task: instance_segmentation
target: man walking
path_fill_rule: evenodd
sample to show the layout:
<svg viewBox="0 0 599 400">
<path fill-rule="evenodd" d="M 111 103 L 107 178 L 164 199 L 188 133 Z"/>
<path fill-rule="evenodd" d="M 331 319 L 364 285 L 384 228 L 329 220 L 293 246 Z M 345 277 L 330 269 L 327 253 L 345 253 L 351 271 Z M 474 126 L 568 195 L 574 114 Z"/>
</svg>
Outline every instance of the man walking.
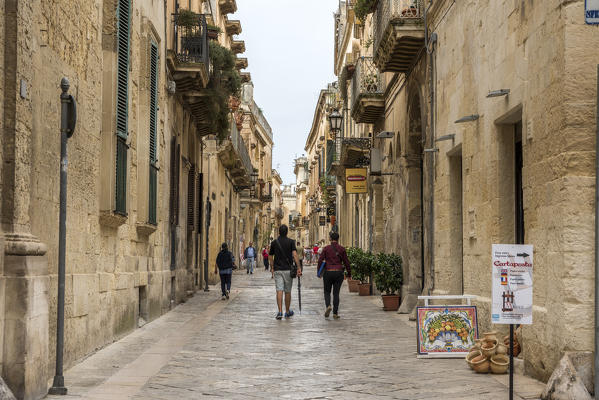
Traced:
<svg viewBox="0 0 599 400">
<path fill-rule="evenodd" d="M 249 242 L 249 246 L 245 249 L 244 253 L 244 257 L 246 260 L 246 264 L 247 274 L 253 274 L 254 267 L 256 255 L 256 251 L 254 247 L 252 242 Z"/>
<path fill-rule="evenodd" d="M 282 310 L 283 292 L 285 297 L 285 318 L 289 318 L 295 314 L 290 308 L 292 284 L 291 271 L 294 261 L 296 266 L 300 265 L 295 243 L 295 241 L 287 238 L 288 228 L 284 223 L 279 229 L 279 237 L 270 244 L 269 258 L 272 274 L 275 280 L 276 292 L 276 296 L 278 311 L 276 319 L 281 320 L 283 316 Z M 297 268 L 297 277 L 301 276 L 301 268 Z"/>
</svg>

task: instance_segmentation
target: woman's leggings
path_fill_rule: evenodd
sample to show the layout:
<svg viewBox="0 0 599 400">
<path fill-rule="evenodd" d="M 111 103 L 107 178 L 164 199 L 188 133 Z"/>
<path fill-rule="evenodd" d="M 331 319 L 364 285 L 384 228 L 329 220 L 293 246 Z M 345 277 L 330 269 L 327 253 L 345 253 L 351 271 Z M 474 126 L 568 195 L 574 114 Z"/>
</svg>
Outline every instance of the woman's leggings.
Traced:
<svg viewBox="0 0 599 400">
<path fill-rule="evenodd" d="M 227 291 L 230 291 L 232 274 L 220 274 L 221 286 L 222 295 L 226 295 Z"/>
<path fill-rule="evenodd" d="M 325 271 L 323 275 L 324 287 L 324 291 L 325 305 L 328 307 L 331 303 L 330 295 L 331 293 L 331 289 L 333 289 L 333 313 L 336 314 L 338 313 L 339 301 L 339 297 L 340 289 L 344 280 L 344 274 L 342 270 L 338 271 Z"/>
</svg>

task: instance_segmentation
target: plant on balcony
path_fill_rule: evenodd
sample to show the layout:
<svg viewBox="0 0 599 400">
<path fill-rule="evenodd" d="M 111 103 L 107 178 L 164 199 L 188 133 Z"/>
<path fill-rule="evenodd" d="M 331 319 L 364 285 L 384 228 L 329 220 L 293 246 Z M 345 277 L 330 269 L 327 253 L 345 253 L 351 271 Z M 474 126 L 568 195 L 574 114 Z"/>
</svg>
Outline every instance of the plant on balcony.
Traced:
<svg viewBox="0 0 599 400">
<path fill-rule="evenodd" d="M 229 100 L 231 96 L 238 97 L 241 87 L 241 77 L 239 73 L 235 68 L 235 56 L 232 51 L 222 46 L 215 41 L 211 41 L 209 45 L 210 47 L 210 58 L 213 68 L 213 73 L 207 86 L 208 98 L 207 106 L 210 117 L 208 124 L 211 131 L 215 133 L 219 139 L 223 139 L 228 136 L 230 127 L 229 122 L 230 111 L 229 106 Z"/>
<path fill-rule="evenodd" d="M 354 8 L 354 12 L 357 19 L 363 22 L 368 14 L 372 13 L 378 2 L 378 0 L 357 0 Z"/>
<path fill-rule="evenodd" d="M 214 40 L 218 40 L 218 38 L 219 34 L 223 31 L 220 28 L 220 27 L 214 25 L 208 24 L 207 27 L 207 35 L 209 39 Z"/>
</svg>

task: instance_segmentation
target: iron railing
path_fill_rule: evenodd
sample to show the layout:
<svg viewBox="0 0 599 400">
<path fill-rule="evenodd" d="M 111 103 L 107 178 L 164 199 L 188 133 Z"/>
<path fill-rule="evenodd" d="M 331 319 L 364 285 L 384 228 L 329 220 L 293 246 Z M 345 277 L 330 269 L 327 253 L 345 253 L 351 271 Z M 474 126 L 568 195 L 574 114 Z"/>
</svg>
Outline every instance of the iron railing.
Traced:
<svg viewBox="0 0 599 400">
<path fill-rule="evenodd" d="M 272 129 L 261 110 L 253 100 L 250 104 L 250 109 L 252 113 L 258 122 L 263 128 L 272 141 L 273 137 Z"/>
<path fill-rule="evenodd" d="M 261 201 L 265 202 L 269 202 L 272 201 L 272 183 L 270 182 L 261 182 L 260 185 L 260 197 Z"/>
<path fill-rule="evenodd" d="M 236 124 L 234 118 L 231 118 L 230 125 L 230 139 L 232 143 L 234 150 L 237 152 L 248 175 L 249 178 L 254 170 L 252 165 L 250 156 L 244 141 L 239 132 Z"/>
<path fill-rule="evenodd" d="M 361 57 L 357 60 L 356 69 L 352 81 L 352 96 L 351 108 L 355 109 L 357 101 L 364 95 L 383 95 L 384 91 L 382 76 L 375 64 L 372 57 Z"/>
<path fill-rule="evenodd" d="M 191 25 L 181 26 L 182 22 L 181 14 L 172 14 L 173 18 L 174 40 L 174 51 L 178 62 L 183 63 L 202 63 L 209 66 L 209 47 L 207 33 L 207 27 L 206 16 L 203 14 L 196 14 L 197 19 Z"/>
<path fill-rule="evenodd" d="M 342 143 L 343 139 L 342 137 L 339 137 L 335 138 L 335 148 L 333 156 L 333 163 L 339 163 L 341 159 Z"/>
<path fill-rule="evenodd" d="M 375 33 L 374 38 L 374 54 L 377 53 L 379 46 L 390 23 L 398 23 L 417 20 L 423 20 L 423 0 L 379 0 L 372 19 L 375 21 L 374 28 Z"/>
</svg>

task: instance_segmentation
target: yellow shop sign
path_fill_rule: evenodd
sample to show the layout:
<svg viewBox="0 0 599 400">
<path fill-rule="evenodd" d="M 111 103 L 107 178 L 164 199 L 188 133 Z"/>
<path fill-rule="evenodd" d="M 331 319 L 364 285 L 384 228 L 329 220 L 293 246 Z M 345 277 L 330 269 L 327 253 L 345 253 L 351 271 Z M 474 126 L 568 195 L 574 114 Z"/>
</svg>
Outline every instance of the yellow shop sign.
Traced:
<svg viewBox="0 0 599 400">
<path fill-rule="evenodd" d="M 361 193 L 367 193 L 367 168 L 352 168 L 350 169 L 346 169 L 346 193 L 350 194 Z"/>
</svg>

